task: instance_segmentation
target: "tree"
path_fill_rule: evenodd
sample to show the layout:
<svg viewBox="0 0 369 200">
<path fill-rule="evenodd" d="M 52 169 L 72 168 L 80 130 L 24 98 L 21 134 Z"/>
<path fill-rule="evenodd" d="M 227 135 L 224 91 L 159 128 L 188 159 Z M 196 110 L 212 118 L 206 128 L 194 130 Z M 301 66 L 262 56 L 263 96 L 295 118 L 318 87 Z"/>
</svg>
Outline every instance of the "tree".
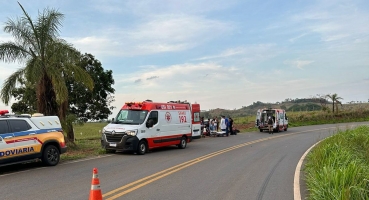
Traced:
<svg viewBox="0 0 369 200">
<path fill-rule="evenodd" d="M 68 92 L 65 77 L 74 77 L 76 81 L 80 82 L 86 86 L 89 90 L 93 90 L 93 81 L 86 71 L 85 71 L 75 64 L 80 57 L 80 53 L 73 47 L 64 40 L 59 38 L 59 28 L 64 15 L 53 9 L 46 9 L 41 13 L 40 11 L 37 19 L 33 21 L 20 3 L 18 3 L 22 10 L 24 15 L 15 21 L 9 19 L 4 28 L 5 33 L 10 33 L 16 41 L 11 41 L 0 44 L 0 59 L 6 62 L 13 62 L 18 61 L 25 64 L 25 67 L 19 69 L 7 78 L 1 90 L 0 98 L 7 106 L 13 91 L 20 78 L 25 78 L 28 84 L 35 88 L 37 101 L 37 111 L 46 115 L 58 115 L 60 119 L 65 125 L 68 107 Z M 69 131 L 70 126 L 67 131 L 68 139 L 75 138 Z"/>
<path fill-rule="evenodd" d="M 74 115 L 77 120 L 81 122 L 85 122 L 88 120 L 97 121 L 108 118 L 114 108 L 111 104 L 114 100 L 114 96 L 111 95 L 116 91 L 112 87 L 114 81 L 111 70 L 104 70 L 100 62 L 90 54 L 85 54 L 81 56 L 79 64 L 78 65 L 90 75 L 94 82 L 94 87 L 93 91 L 89 91 L 83 84 L 74 81 L 73 77 L 65 77 L 68 90 L 68 97 L 69 109 L 67 113 Z M 35 113 L 37 109 L 36 100 L 36 93 L 35 88 L 31 85 L 26 83 L 24 79 L 19 79 L 20 86 L 12 90 L 12 95 L 17 102 L 12 104 L 12 111 L 16 113 Z"/>
<path fill-rule="evenodd" d="M 314 99 L 318 99 L 319 104 L 320 102 L 321 108 L 323 111 L 327 111 L 328 109 L 327 105 L 328 101 L 327 100 L 328 96 L 326 95 L 321 94 L 318 94 L 312 98 Z"/>
<path fill-rule="evenodd" d="M 114 101 L 114 97 L 111 95 L 116 91 L 112 87 L 114 81 L 111 70 L 104 70 L 100 62 L 94 58 L 94 56 L 90 54 L 84 54 L 80 60 L 79 66 L 83 69 L 90 75 L 94 82 L 94 87 L 93 91 L 87 90 L 86 86 L 80 83 L 75 82 L 73 77 L 67 77 L 67 85 L 69 93 L 70 112 L 76 115 L 78 119 L 82 121 L 93 120 L 98 120 L 107 119 L 112 112 L 110 111 L 115 108 L 109 105 Z"/>
<path fill-rule="evenodd" d="M 327 96 L 332 102 L 332 111 L 334 114 L 335 110 L 335 106 L 336 104 L 337 111 L 338 113 L 338 109 L 337 105 L 339 104 L 343 105 L 342 104 L 340 100 L 343 100 L 343 98 L 338 96 L 335 92 L 334 94 L 330 95 L 332 94 L 328 94 Z"/>
<path fill-rule="evenodd" d="M 12 111 L 19 114 L 26 113 L 33 113 L 37 112 L 37 105 L 36 92 L 34 88 L 31 84 L 26 83 L 24 79 L 20 79 L 19 81 L 20 85 L 19 87 L 13 89 L 11 93 L 14 98 L 17 102 L 13 103 L 11 107 Z"/>
</svg>

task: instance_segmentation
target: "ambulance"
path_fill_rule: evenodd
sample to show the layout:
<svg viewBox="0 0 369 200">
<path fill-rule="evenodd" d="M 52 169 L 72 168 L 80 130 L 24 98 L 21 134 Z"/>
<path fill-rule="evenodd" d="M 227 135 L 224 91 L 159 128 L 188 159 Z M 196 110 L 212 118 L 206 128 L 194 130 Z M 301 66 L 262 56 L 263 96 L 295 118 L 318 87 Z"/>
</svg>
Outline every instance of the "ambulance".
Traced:
<svg viewBox="0 0 369 200">
<path fill-rule="evenodd" d="M 154 102 L 150 100 L 147 100 L 142 102 L 126 102 L 121 109 L 114 120 L 109 124 L 103 128 L 101 140 L 102 147 L 108 151 L 106 152 L 127 151 L 133 151 L 140 155 L 145 154 L 148 150 L 160 147 L 176 145 L 181 149 L 186 148 L 188 142 L 195 138 L 201 138 L 200 105 L 196 103 L 192 104 L 186 101 L 172 101 L 165 103 Z"/>
<path fill-rule="evenodd" d="M 263 108 L 264 109 L 259 109 L 258 108 L 256 118 L 255 125 L 262 133 L 264 130 L 268 130 L 268 126 L 267 122 L 269 116 L 272 117 L 274 122 L 273 127 L 273 131 L 276 132 L 283 131 L 287 131 L 288 127 L 288 118 L 285 110 L 281 109 Z"/>
<path fill-rule="evenodd" d="M 60 159 L 60 154 L 66 153 L 67 148 L 59 119 L 57 116 L 44 116 L 40 113 L 31 115 L 26 114 L 18 115 L 10 115 L 7 110 L 0 110 L 0 166 L 2 166 L 19 163 L 34 161 L 41 159 L 43 163 L 49 166 L 54 166 L 58 164 Z"/>
</svg>

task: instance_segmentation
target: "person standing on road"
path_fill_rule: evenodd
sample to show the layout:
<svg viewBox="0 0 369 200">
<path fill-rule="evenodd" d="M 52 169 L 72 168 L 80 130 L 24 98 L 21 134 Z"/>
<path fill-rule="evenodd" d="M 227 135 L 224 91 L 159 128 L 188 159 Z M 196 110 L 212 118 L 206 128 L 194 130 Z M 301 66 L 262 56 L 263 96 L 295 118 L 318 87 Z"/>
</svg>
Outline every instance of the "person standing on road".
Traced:
<svg viewBox="0 0 369 200">
<path fill-rule="evenodd" d="M 216 127 L 217 131 L 219 131 L 219 122 L 218 117 L 215 117 L 215 121 L 216 125 L 217 129 Z"/>
<path fill-rule="evenodd" d="M 201 117 L 200 124 L 201 122 L 201 135 L 203 138 L 205 125 L 204 122 L 204 117 Z"/>
<path fill-rule="evenodd" d="M 219 127 L 218 129 L 219 125 L 218 120 L 216 116 L 213 120 L 214 122 L 214 129 L 217 133 L 218 131 Z"/>
<path fill-rule="evenodd" d="M 214 128 L 214 123 L 213 119 L 209 119 L 209 128 L 210 132 L 213 132 Z"/>
<path fill-rule="evenodd" d="M 225 122 L 226 128 L 225 132 L 226 130 L 226 134 L 228 137 L 229 133 L 229 121 L 228 117 L 225 117 Z M 223 117 L 224 119 L 224 116 Z"/>
<path fill-rule="evenodd" d="M 225 120 L 225 117 L 223 116 L 222 115 L 220 123 L 220 127 L 221 131 L 226 133 L 227 138 L 228 137 L 226 129 L 227 128 Z M 225 133 L 221 133 L 223 134 Z"/>
<path fill-rule="evenodd" d="M 229 119 L 229 123 L 230 135 L 235 135 L 238 133 L 234 132 L 233 131 L 233 120 L 230 116 Z"/>
<path fill-rule="evenodd" d="M 273 127 L 274 121 L 270 115 L 268 118 L 268 126 L 269 134 L 273 134 Z"/>
</svg>

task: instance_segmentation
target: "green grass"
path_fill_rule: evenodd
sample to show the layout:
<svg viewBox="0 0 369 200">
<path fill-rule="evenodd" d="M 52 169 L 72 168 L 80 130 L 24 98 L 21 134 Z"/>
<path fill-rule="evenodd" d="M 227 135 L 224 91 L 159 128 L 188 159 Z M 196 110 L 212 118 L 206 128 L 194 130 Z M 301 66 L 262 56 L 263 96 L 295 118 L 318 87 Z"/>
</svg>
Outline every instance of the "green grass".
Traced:
<svg viewBox="0 0 369 200">
<path fill-rule="evenodd" d="M 323 124 L 343 123 L 348 122 L 354 122 L 369 121 L 369 110 L 353 110 L 351 111 L 343 111 L 334 114 L 321 111 L 312 111 L 292 112 L 288 113 L 289 121 L 289 126 L 292 127 L 312 125 Z"/>
<path fill-rule="evenodd" d="M 74 129 L 75 135 L 76 140 L 89 139 L 100 139 L 101 137 L 101 133 L 102 129 L 109 123 L 86 123 L 82 125 L 74 125 Z"/>
<path fill-rule="evenodd" d="M 306 181 L 309 192 L 308 199 L 339 199 L 344 200 L 369 199 L 369 126 L 362 126 L 352 130 L 341 131 L 329 138 L 323 141 L 318 145 L 313 150 L 307 157 L 307 163 L 304 170 L 306 175 Z"/>
<path fill-rule="evenodd" d="M 101 155 L 101 154 L 105 154 L 105 150 L 100 146 L 101 130 L 102 132 L 103 127 L 107 125 L 107 123 L 87 123 L 82 125 L 74 125 L 75 139 L 75 144 L 68 143 L 68 149 L 66 153 L 61 155 L 61 160 L 66 161 L 84 158 Z"/>
</svg>

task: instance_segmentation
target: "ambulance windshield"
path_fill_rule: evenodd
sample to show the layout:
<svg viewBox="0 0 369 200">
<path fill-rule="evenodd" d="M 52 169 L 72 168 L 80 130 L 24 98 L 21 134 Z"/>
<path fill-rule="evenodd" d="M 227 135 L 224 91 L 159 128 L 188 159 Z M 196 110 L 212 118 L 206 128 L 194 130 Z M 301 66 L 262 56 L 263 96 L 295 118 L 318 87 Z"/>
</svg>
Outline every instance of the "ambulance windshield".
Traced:
<svg viewBox="0 0 369 200">
<path fill-rule="evenodd" d="M 138 125 L 143 123 L 145 119 L 148 112 L 149 111 L 143 110 L 120 110 L 120 111 L 117 115 L 115 122 L 112 123 L 119 124 L 133 124 Z"/>
</svg>

